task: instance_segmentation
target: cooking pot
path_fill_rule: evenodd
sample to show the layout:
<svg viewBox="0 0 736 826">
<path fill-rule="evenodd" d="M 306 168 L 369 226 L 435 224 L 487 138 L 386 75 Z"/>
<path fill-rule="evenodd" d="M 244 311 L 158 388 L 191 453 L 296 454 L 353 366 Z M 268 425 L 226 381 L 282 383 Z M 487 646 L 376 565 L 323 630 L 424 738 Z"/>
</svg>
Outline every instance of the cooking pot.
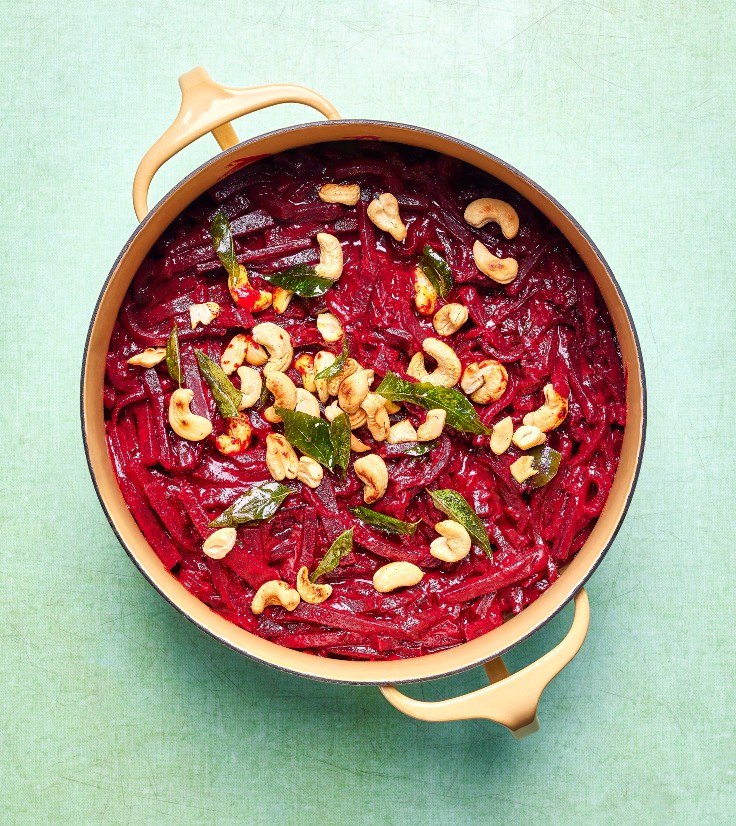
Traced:
<svg viewBox="0 0 736 826">
<path fill-rule="evenodd" d="M 570 214 L 534 182 L 498 158 L 460 140 L 419 127 L 389 122 L 341 119 L 333 106 L 317 93 L 300 86 L 276 85 L 237 89 L 216 84 L 202 67 L 181 76 L 182 106 L 174 122 L 145 155 L 135 175 L 132 200 L 140 223 L 122 250 L 103 287 L 91 321 L 84 355 L 81 389 L 82 429 L 90 471 L 101 503 L 120 542 L 147 580 L 186 617 L 224 644 L 263 663 L 306 677 L 341 683 L 378 685 L 388 701 L 405 713 L 423 720 L 442 721 L 475 718 L 489 719 L 505 725 L 518 738 L 539 728 L 536 710 L 542 691 L 581 648 L 589 623 L 589 601 L 582 586 L 601 561 L 617 533 L 632 496 L 642 456 L 645 427 L 645 388 L 642 358 L 631 315 L 619 287 L 600 252 Z M 164 230 L 194 199 L 238 168 L 268 155 L 323 142 L 367 137 L 420 147 L 460 159 L 507 183 L 538 208 L 564 233 L 594 277 L 613 321 L 626 371 L 628 415 L 619 466 L 606 505 L 586 543 L 552 586 L 523 611 L 487 634 L 442 652 L 399 661 L 361 662 L 323 658 L 274 644 L 229 622 L 191 594 L 168 572 L 141 533 L 122 496 L 107 452 L 102 398 L 106 356 L 113 326 L 123 299 L 137 269 Z M 206 132 L 212 132 L 223 151 L 180 182 L 149 212 L 146 199 L 152 178 L 164 162 Z M 537 661 L 511 676 L 499 656 L 535 632 L 574 598 L 575 612 L 570 631 L 561 643 Z M 274 104 L 303 103 L 324 114 L 328 121 L 291 126 L 239 143 L 230 120 Z M 438 702 L 422 702 L 403 695 L 395 685 L 442 677 L 482 664 L 491 684 L 473 693 Z"/>
</svg>

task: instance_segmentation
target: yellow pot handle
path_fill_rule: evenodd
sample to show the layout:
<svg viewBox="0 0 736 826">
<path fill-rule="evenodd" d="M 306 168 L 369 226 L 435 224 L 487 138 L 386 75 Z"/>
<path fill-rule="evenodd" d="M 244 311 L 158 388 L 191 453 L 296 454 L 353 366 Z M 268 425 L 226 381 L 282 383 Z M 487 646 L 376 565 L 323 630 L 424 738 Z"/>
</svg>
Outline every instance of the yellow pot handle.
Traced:
<svg viewBox="0 0 736 826">
<path fill-rule="evenodd" d="M 236 145 L 239 141 L 230 121 L 243 115 L 281 103 L 301 103 L 312 107 L 330 119 L 339 119 L 340 115 L 332 104 L 319 94 L 303 86 L 287 84 L 278 84 L 245 88 L 230 88 L 214 82 L 204 68 L 198 67 L 178 78 L 183 98 L 179 112 L 173 123 L 148 151 L 139 164 L 133 183 L 133 200 L 137 217 L 141 221 L 148 213 L 148 191 L 153 177 L 163 164 L 181 150 L 208 132 L 212 133 L 223 150 Z"/>
<path fill-rule="evenodd" d="M 538 731 L 537 707 L 542 694 L 547 685 L 577 654 L 587 634 L 590 616 L 589 602 L 585 590 L 581 589 L 575 597 L 575 613 L 572 625 L 566 637 L 552 650 L 536 661 L 511 676 L 500 657 L 483 665 L 491 685 L 466 695 L 437 702 L 425 702 L 408 697 L 389 685 L 379 687 L 385 698 L 396 708 L 406 714 L 421 720 L 442 722 L 467 719 L 487 719 L 501 724 L 508 728 L 517 740 Z"/>
</svg>

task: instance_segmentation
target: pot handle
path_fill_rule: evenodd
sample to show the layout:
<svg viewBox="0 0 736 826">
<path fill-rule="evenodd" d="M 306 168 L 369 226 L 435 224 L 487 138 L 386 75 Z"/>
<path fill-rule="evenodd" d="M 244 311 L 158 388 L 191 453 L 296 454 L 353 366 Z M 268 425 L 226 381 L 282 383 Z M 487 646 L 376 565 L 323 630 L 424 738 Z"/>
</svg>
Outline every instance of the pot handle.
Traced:
<svg viewBox="0 0 736 826">
<path fill-rule="evenodd" d="M 197 67 L 179 78 L 182 100 L 178 115 L 172 124 L 148 151 L 139 164 L 133 183 L 133 201 L 137 217 L 141 221 L 148 213 L 148 191 L 153 177 L 163 164 L 181 150 L 208 132 L 212 132 L 222 150 L 235 146 L 239 141 L 230 121 L 243 115 L 281 103 L 301 103 L 312 107 L 330 119 L 339 119 L 340 115 L 328 100 L 306 87 L 288 84 L 280 84 L 243 88 L 230 88 L 214 82 L 203 67 Z"/>
<path fill-rule="evenodd" d="M 407 715 L 426 721 L 443 722 L 468 719 L 487 719 L 504 725 L 517 740 L 539 730 L 537 707 L 543 691 L 549 683 L 577 654 L 586 636 L 590 617 L 589 602 L 585 590 L 581 589 L 575 597 L 575 613 L 572 625 L 567 635 L 557 646 L 535 662 L 511 676 L 500 657 L 485 663 L 484 668 L 492 685 L 462 696 L 435 702 L 425 702 L 408 697 L 389 685 L 379 687 L 387 701 Z"/>
</svg>

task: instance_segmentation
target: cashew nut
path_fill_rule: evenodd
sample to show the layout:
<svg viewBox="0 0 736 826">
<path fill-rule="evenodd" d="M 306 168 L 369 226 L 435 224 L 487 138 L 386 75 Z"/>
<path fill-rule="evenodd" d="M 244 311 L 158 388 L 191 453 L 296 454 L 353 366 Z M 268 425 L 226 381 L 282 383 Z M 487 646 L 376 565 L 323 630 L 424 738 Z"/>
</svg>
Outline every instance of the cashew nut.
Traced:
<svg viewBox="0 0 736 826">
<path fill-rule="evenodd" d="M 242 395 L 241 401 L 238 406 L 238 410 L 243 410 L 252 407 L 258 402 L 262 391 L 262 380 L 260 374 L 253 368 L 246 366 L 242 366 L 238 368 L 237 373 L 240 380 L 240 391 Z"/>
<path fill-rule="evenodd" d="M 198 324 L 208 325 L 220 314 L 220 305 L 214 302 L 207 302 L 200 304 L 194 304 L 189 307 L 190 322 L 192 331 L 196 328 Z"/>
<path fill-rule="evenodd" d="M 364 425 L 367 420 L 367 413 L 361 408 L 354 414 L 347 415 L 350 423 L 351 430 L 354 430 Z M 331 422 L 339 415 L 344 412 L 339 406 L 338 400 L 336 400 L 330 404 L 326 406 L 324 411 L 326 419 Z"/>
<path fill-rule="evenodd" d="M 512 440 L 515 445 L 521 449 L 528 450 L 545 442 L 546 438 L 545 434 L 537 427 L 532 425 L 523 425 L 516 430 L 512 436 Z"/>
<path fill-rule="evenodd" d="M 300 603 L 300 596 L 297 590 L 290 588 L 288 584 L 281 580 L 272 580 L 263 584 L 256 592 L 252 600 L 251 609 L 254 614 L 261 615 L 267 606 L 280 605 L 288 611 L 294 611 Z"/>
<path fill-rule="evenodd" d="M 318 277 L 325 278 L 336 282 L 341 277 L 343 269 L 343 252 L 342 247 L 338 239 L 334 236 L 323 232 L 316 235 L 316 239 L 320 249 L 320 261 L 315 267 L 315 272 Z"/>
<path fill-rule="evenodd" d="M 374 378 L 374 371 L 371 369 L 362 369 L 345 378 L 340 384 L 338 391 L 338 402 L 343 411 L 350 415 L 356 413 L 367 396 L 370 391 L 370 386 Z"/>
<path fill-rule="evenodd" d="M 511 417 L 507 416 L 498 422 L 493 428 L 490 440 L 490 446 L 495 455 L 502 455 L 509 447 L 511 443 L 513 432 L 513 421 Z"/>
<path fill-rule="evenodd" d="M 353 358 L 347 358 L 343 364 L 338 374 L 334 377 L 328 380 L 327 388 L 329 395 L 333 396 L 338 394 L 339 388 L 344 379 L 352 375 L 361 369 L 361 365 Z"/>
<path fill-rule="evenodd" d="M 291 479 L 296 478 L 298 466 L 298 459 L 291 445 L 282 434 L 272 433 L 266 437 L 266 463 L 271 476 L 277 481 L 281 481 L 286 478 Z"/>
<path fill-rule="evenodd" d="M 293 349 L 290 336 L 285 330 L 270 322 L 265 322 L 255 326 L 252 331 L 253 340 L 265 347 L 269 354 L 269 358 L 264 368 L 264 375 L 275 371 L 282 372 L 289 367 L 293 358 Z"/>
<path fill-rule="evenodd" d="M 396 241 L 403 242 L 407 233 L 406 227 L 400 217 L 398 201 L 391 193 L 383 193 L 371 202 L 367 208 L 368 218 L 380 229 L 389 233 Z"/>
<path fill-rule="evenodd" d="M 409 420 L 405 419 L 391 426 L 389 431 L 388 440 L 388 444 L 396 444 L 410 442 L 416 442 L 418 439 L 417 431 Z"/>
<path fill-rule="evenodd" d="M 469 316 L 468 308 L 461 304 L 457 303 L 451 303 L 445 305 L 434 315 L 433 324 L 436 331 L 439 335 L 446 336 L 450 336 L 459 330 L 466 322 Z"/>
<path fill-rule="evenodd" d="M 434 287 L 421 268 L 416 266 L 414 273 L 414 289 L 415 293 L 414 302 L 419 313 L 426 316 L 432 315 L 437 297 L 437 293 Z"/>
<path fill-rule="evenodd" d="M 296 359 L 294 363 L 294 367 L 301 376 L 304 389 L 312 393 L 316 392 L 316 387 L 314 377 L 315 373 L 314 358 L 310 353 L 302 353 Z"/>
<path fill-rule="evenodd" d="M 272 304 L 274 311 L 278 314 L 283 314 L 287 309 L 294 295 L 294 291 L 283 288 L 277 285 L 274 289 L 272 296 Z"/>
<path fill-rule="evenodd" d="M 324 584 L 312 583 L 309 578 L 309 573 L 306 566 L 302 566 L 298 571 L 296 583 L 296 588 L 302 600 L 307 603 L 312 604 L 319 604 L 325 601 L 332 594 L 332 586 L 328 584 Z"/>
<path fill-rule="evenodd" d="M 274 395 L 274 402 L 273 406 L 267 408 L 264 412 L 264 418 L 271 423 L 278 423 L 283 420 L 276 412 L 276 408 L 282 408 L 286 410 L 294 410 L 297 402 L 297 389 L 294 383 L 289 376 L 284 373 L 276 371 L 272 371 L 267 374 L 266 381 L 266 388 Z"/>
<path fill-rule="evenodd" d="M 384 460 L 375 453 L 355 459 L 354 468 L 356 475 L 364 484 L 364 501 L 368 504 L 374 503 L 384 495 L 388 484 L 388 472 Z"/>
<path fill-rule="evenodd" d="M 512 475 L 517 482 L 521 484 L 527 479 L 539 472 L 533 468 L 533 458 L 527 454 L 518 458 L 515 462 L 511 464 L 509 468 Z"/>
<path fill-rule="evenodd" d="M 236 529 L 232 527 L 224 527 L 213 532 L 205 541 L 203 545 L 203 552 L 209 557 L 215 559 L 222 559 L 231 551 L 234 546 L 237 535 Z"/>
<path fill-rule="evenodd" d="M 568 411 L 568 400 L 557 393 L 552 384 L 548 383 L 543 389 L 545 400 L 545 404 L 535 411 L 526 414 L 523 419 L 523 424 L 536 426 L 545 433 L 556 428 L 566 419 Z"/>
<path fill-rule="evenodd" d="M 257 289 L 251 286 L 247 274 L 246 268 L 240 263 L 238 274 L 235 278 L 228 278 L 228 287 L 232 298 L 235 303 L 252 312 L 259 312 L 264 310 L 271 306 L 272 300 L 272 296 L 270 292 Z"/>
<path fill-rule="evenodd" d="M 383 593 L 388 593 L 398 588 L 416 585 L 422 580 L 424 575 L 422 570 L 411 562 L 398 561 L 385 564 L 375 572 L 373 578 L 373 585 L 376 591 Z"/>
<path fill-rule="evenodd" d="M 216 439 L 216 446 L 219 452 L 224 455 L 233 455 L 241 453 L 248 449 L 250 445 L 252 436 L 252 429 L 249 421 L 246 416 L 238 416 L 228 419 L 227 424 L 228 430 L 227 434 L 221 434 Z"/>
<path fill-rule="evenodd" d="M 318 400 L 313 394 L 303 388 L 297 387 L 296 392 L 297 401 L 294 409 L 299 412 L 318 418 L 320 417 L 320 409 Z"/>
<path fill-rule="evenodd" d="M 361 192 L 359 184 L 339 184 L 329 183 L 322 186 L 318 193 L 320 199 L 326 203 L 338 203 L 350 206 L 355 206 L 360 199 Z"/>
<path fill-rule="evenodd" d="M 505 285 L 514 280 L 518 273 L 518 262 L 512 258 L 499 258 L 492 254 L 482 242 L 476 240 L 473 246 L 473 256 L 476 264 L 479 270 L 497 283 Z"/>
<path fill-rule="evenodd" d="M 508 374 L 504 366 L 494 359 L 487 359 L 480 362 L 473 362 L 466 367 L 461 380 L 461 389 L 475 402 L 479 404 L 487 404 L 500 398 L 506 390 L 508 379 Z"/>
<path fill-rule="evenodd" d="M 173 431 L 182 438 L 191 441 L 202 441 L 212 433 L 212 423 L 206 418 L 192 413 L 189 407 L 193 397 L 192 389 L 180 388 L 172 393 L 169 404 L 169 422 Z"/>
<path fill-rule="evenodd" d="M 384 398 L 384 406 L 389 414 L 389 415 L 397 413 L 402 409 L 402 404 Z"/>
<path fill-rule="evenodd" d="M 416 432 L 418 441 L 422 442 L 431 441 L 437 438 L 441 435 L 446 419 L 446 411 L 443 409 L 430 409 L 427 414 L 424 423 L 420 425 Z"/>
<path fill-rule="evenodd" d="M 437 366 L 435 370 L 427 375 L 423 380 L 436 386 L 451 388 L 455 386 L 459 380 L 462 372 L 462 365 L 454 350 L 446 343 L 434 338 L 428 338 L 423 341 L 423 351 L 437 361 Z"/>
<path fill-rule="evenodd" d="M 303 456 L 299 459 L 296 476 L 297 480 L 305 484 L 311 488 L 318 488 L 322 480 L 324 472 L 322 466 L 315 460 L 307 456 Z"/>
<path fill-rule="evenodd" d="M 264 349 L 252 340 L 252 338 L 243 334 L 237 334 L 230 341 L 220 358 L 220 364 L 225 374 L 230 375 L 245 362 L 254 366 L 261 366 L 267 362 L 268 356 Z"/>
<path fill-rule="evenodd" d="M 315 376 L 333 365 L 336 360 L 336 356 L 331 352 L 322 350 L 318 352 L 314 359 L 314 372 Z M 325 403 L 329 400 L 328 379 L 314 379 L 315 389 L 318 394 L 321 403 Z"/>
<path fill-rule="evenodd" d="M 464 217 L 467 223 L 476 228 L 481 228 L 491 221 L 496 222 L 500 227 L 506 239 L 513 239 L 519 231 L 519 217 L 514 208 L 506 202 L 498 199 L 488 198 L 481 198 L 470 202 L 464 212 Z"/>
<path fill-rule="evenodd" d="M 350 441 L 351 451 L 361 453 L 366 452 L 370 450 L 369 446 L 365 444 L 359 439 L 351 432 Z"/>
<path fill-rule="evenodd" d="M 326 342 L 333 342 L 338 341 L 343 337 L 344 333 L 343 329 L 339 321 L 335 315 L 329 312 L 317 314 L 317 328 L 320 334 Z"/>
<path fill-rule="evenodd" d="M 425 382 L 428 372 L 425 367 L 424 356 L 422 352 L 418 352 L 411 358 L 405 373 L 420 382 Z"/>
<path fill-rule="evenodd" d="M 430 544 L 430 554 L 439 559 L 446 562 L 456 562 L 466 557 L 470 551 L 472 544 L 470 536 L 464 526 L 453 520 L 444 520 L 434 525 L 436 531 L 441 535 Z"/>
<path fill-rule="evenodd" d="M 133 366 L 141 366 L 147 368 L 153 367 L 161 362 L 166 356 L 166 348 L 159 347 L 157 348 L 147 348 L 143 351 L 133 356 L 127 360 L 127 363 Z"/>
<path fill-rule="evenodd" d="M 367 416 L 367 425 L 372 436 L 377 441 L 385 441 L 388 437 L 390 429 L 390 423 L 389 416 L 384 404 L 384 399 L 379 395 L 372 393 L 368 393 L 361 405 Z"/>
</svg>

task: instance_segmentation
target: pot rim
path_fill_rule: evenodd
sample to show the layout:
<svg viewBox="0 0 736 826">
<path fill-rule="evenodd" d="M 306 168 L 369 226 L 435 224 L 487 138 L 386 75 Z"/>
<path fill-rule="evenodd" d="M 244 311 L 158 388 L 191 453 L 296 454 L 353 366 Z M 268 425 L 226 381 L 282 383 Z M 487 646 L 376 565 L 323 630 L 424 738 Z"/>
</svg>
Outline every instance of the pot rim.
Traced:
<svg viewBox="0 0 736 826">
<path fill-rule="evenodd" d="M 163 195 L 138 224 L 121 249 L 101 287 L 89 324 L 83 352 L 80 382 L 80 412 L 82 436 L 85 454 L 94 489 L 108 523 L 131 561 L 153 588 L 179 613 L 210 637 L 240 654 L 277 670 L 322 682 L 349 685 L 381 686 L 386 684 L 386 679 L 344 679 L 312 673 L 274 662 L 266 657 L 244 649 L 223 637 L 190 614 L 161 588 L 132 551 L 118 529 L 100 489 L 89 449 L 88 421 L 85 415 L 85 383 L 91 339 L 103 299 L 121 261 L 138 236 L 166 202 L 179 190 L 209 167 L 257 142 L 277 136 L 316 127 L 327 131 L 343 126 L 388 127 L 439 138 L 483 156 L 503 168 L 535 190 L 569 220 L 600 262 L 614 288 L 623 309 L 633 337 L 641 385 L 641 429 L 639 446 L 629 488 L 614 527 L 589 569 L 578 580 L 565 599 L 534 624 L 528 631 L 504 647 L 457 667 L 433 675 L 390 679 L 392 684 L 408 684 L 453 676 L 480 666 L 488 660 L 502 655 L 531 637 L 566 607 L 598 568 L 616 538 L 630 507 L 640 474 L 646 439 L 647 415 L 647 386 L 640 339 L 626 298 L 607 261 L 586 231 L 561 203 L 531 178 L 501 158 L 471 143 L 435 130 L 400 122 L 369 119 L 337 119 L 325 121 L 307 122 L 280 128 L 254 136 L 214 155 L 190 172 Z M 383 140 L 368 134 L 353 136 L 344 140 Z M 444 651 L 412 658 L 424 662 L 433 657 L 443 655 Z M 374 662 L 365 661 L 360 664 L 365 667 L 386 665 L 386 661 Z M 455 646 L 451 650 L 462 649 L 469 641 Z M 302 146 L 310 146 L 319 142 L 313 141 Z M 317 659 L 326 660 L 315 655 L 306 655 Z M 493 630 L 476 639 L 493 634 Z"/>
</svg>

